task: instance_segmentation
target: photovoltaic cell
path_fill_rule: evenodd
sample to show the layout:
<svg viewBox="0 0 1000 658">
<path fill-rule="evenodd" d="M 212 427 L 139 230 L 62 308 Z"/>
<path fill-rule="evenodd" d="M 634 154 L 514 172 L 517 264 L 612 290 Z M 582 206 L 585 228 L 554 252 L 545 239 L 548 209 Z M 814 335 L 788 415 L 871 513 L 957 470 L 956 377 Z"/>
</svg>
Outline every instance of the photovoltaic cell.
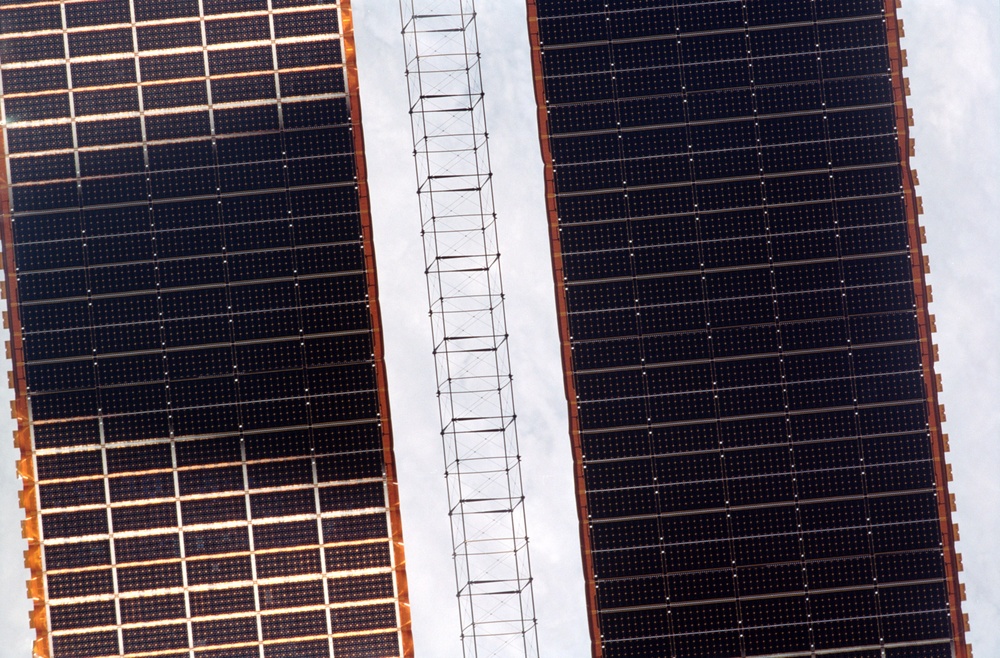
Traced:
<svg viewBox="0 0 1000 658">
<path fill-rule="evenodd" d="M 965 655 L 945 483 L 938 468 L 940 431 L 928 346 L 929 334 L 905 123 L 896 17 L 882 0 L 738 0 L 657 2 L 532 0 L 529 5 L 553 245 L 575 454 L 594 655 L 609 657 L 851 656 L 858 657 Z"/>
<path fill-rule="evenodd" d="M 346 5 L 279 0 L 87 0 L 71 3 L 6 4 L 0 11 L 0 70 L 7 151 L 4 219 L 7 277 L 12 309 L 22 475 L 26 478 L 38 655 L 79 658 L 114 656 L 410 656 L 399 526 L 384 386 L 357 102 Z"/>
</svg>

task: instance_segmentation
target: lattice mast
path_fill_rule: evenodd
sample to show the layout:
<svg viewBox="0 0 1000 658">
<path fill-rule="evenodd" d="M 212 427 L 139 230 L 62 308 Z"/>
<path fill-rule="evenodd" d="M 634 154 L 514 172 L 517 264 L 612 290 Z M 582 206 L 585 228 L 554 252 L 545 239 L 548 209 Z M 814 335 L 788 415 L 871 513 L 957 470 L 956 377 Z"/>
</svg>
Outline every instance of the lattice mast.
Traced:
<svg viewBox="0 0 1000 658">
<path fill-rule="evenodd" d="M 439 404 L 463 648 L 465 658 L 538 657 L 536 627 L 507 336 L 474 0 L 400 0 L 412 127 Z"/>
</svg>

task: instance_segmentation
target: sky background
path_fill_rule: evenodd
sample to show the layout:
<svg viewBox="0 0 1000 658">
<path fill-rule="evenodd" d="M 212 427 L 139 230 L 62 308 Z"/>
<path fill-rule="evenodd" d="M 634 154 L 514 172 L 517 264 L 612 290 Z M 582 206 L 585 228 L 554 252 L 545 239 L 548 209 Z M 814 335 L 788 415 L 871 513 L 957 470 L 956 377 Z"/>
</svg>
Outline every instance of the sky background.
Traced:
<svg viewBox="0 0 1000 658">
<path fill-rule="evenodd" d="M 1000 539 L 1000 162 L 1000 8 L 994 0 L 907 0 L 901 12 L 905 27 L 917 151 L 913 164 L 919 173 L 932 284 L 942 373 L 955 480 L 950 489 L 957 497 L 968 602 L 963 606 L 972 618 L 971 641 L 979 658 L 1000 658 L 1000 572 L 994 550 Z M 589 655 L 566 411 L 560 368 L 538 138 L 523 0 L 481 0 L 479 22 L 511 346 L 542 657 L 579 658 Z M 440 658 L 461 656 L 427 311 L 398 13 L 394 0 L 353 0 L 390 389 L 417 655 Z M 0 658 L 26 658 L 30 651 L 20 525 L 11 420 L 3 418 L 0 445 Z"/>
</svg>

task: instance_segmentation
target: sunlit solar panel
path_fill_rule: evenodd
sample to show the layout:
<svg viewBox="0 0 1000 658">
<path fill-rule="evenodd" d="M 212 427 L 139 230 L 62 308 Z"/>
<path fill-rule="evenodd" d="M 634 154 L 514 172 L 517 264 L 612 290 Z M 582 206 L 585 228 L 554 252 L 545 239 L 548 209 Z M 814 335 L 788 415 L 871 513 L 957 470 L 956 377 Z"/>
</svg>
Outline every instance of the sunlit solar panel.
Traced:
<svg viewBox="0 0 1000 658">
<path fill-rule="evenodd" d="M 347 6 L 291 0 L 87 0 L 5 5 L 0 11 L 0 56 L 7 163 L 3 226 L 12 317 L 22 475 L 25 481 L 38 655 L 71 658 L 174 656 L 228 658 L 302 656 L 410 656 L 398 509 L 387 412 L 356 86 Z"/>
</svg>

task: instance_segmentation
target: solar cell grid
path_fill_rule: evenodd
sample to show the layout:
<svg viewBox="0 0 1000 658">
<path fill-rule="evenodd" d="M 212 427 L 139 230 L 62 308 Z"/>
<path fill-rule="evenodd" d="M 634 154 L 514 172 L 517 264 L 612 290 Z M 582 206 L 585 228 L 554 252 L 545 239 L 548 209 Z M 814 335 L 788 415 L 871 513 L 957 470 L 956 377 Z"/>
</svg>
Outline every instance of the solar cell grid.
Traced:
<svg viewBox="0 0 1000 658">
<path fill-rule="evenodd" d="M 5 200 L 9 279 L 16 280 L 21 398 L 28 453 L 38 479 L 34 547 L 41 588 L 37 626 L 52 656 L 175 655 L 328 655 L 401 655 L 409 632 L 396 601 L 402 591 L 394 494 L 372 295 L 374 282 L 354 88 L 343 60 L 339 5 L 206 0 L 125 2 L 111 1 L 6 6 L 0 16 L 9 199 Z M 224 644 L 230 653 L 206 650 Z"/>
<path fill-rule="evenodd" d="M 544 155 L 549 169 L 554 259 L 568 353 L 571 428 L 580 435 L 576 466 L 585 486 L 580 498 L 595 656 L 642 656 L 835 655 L 931 655 L 962 643 L 953 624 L 958 606 L 946 587 L 947 546 L 938 504 L 942 483 L 932 467 L 931 446 L 939 431 L 928 398 L 929 361 L 921 348 L 919 280 L 915 282 L 913 231 L 897 117 L 896 19 L 880 0 L 565 3 L 529 1 Z M 910 574 L 886 580 L 881 565 Z"/>
</svg>

